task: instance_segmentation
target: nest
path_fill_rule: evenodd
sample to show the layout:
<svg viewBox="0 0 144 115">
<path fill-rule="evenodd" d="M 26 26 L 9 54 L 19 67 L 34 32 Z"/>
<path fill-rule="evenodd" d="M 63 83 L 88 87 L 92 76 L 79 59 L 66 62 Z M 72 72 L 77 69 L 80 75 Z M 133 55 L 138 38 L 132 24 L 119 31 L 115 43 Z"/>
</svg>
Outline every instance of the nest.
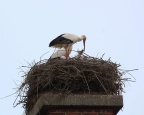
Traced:
<svg viewBox="0 0 144 115">
<path fill-rule="evenodd" d="M 97 58 L 91 57 L 87 55 L 84 55 L 80 58 L 71 58 L 67 60 L 56 59 L 50 60 L 44 60 L 34 64 L 26 74 L 25 72 L 25 79 L 23 83 L 21 85 L 19 89 L 19 95 L 20 99 L 17 104 L 23 104 L 24 107 L 26 111 L 26 113 L 30 111 L 31 110 L 33 106 L 41 95 L 41 94 L 49 92 L 55 93 L 70 94 L 91 94 L 118 95 L 123 91 L 122 84 L 122 78 L 121 80 L 122 73 L 118 70 L 119 64 L 113 63 L 110 59 L 108 60 L 104 60 L 101 58 Z"/>
</svg>

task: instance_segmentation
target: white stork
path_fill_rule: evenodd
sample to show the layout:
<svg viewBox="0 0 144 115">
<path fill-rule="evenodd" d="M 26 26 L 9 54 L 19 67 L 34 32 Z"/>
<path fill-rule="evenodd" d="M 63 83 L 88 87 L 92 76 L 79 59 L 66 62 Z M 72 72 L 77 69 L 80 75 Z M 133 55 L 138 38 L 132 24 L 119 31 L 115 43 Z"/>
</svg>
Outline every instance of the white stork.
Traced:
<svg viewBox="0 0 144 115">
<path fill-rule="evenodd" d="M 51 55 L 50 59 L 58 58 L 62 59 L 66 59 L 66 50 L 63 48 L 56 51 L 56 52 Z M 69 49 L 69 53 L 68 56 L 70 54 L 72 50 L 72 45 Z"/>
<path fill-rule="evenodd" d="M 50 42 L 49 47 L 62 48 L 64 48 L 66 51 L 66 60 L 68 56 L 69 58 L 70 47 L 75 43 L 83 40 L 84 49 L 85 51 L 85 45 L 86 37 L 87 36 L 83 35 L 80 37 L 74 34 L 66 33 L 64 34 L 62 34 Z"/>
</svg>

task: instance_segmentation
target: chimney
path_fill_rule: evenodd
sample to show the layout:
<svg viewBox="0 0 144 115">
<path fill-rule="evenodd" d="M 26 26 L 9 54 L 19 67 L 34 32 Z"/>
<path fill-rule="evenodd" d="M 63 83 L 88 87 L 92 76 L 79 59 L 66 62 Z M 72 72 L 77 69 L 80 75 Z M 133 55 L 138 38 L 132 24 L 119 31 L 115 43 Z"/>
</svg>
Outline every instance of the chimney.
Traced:
<svg viewBox="0 0 144 115">
<path fill-rule="evenodd" d="M 118 112 L 123 106 L 123 97 L 120 95 L 100 95 L 90 94 L 92 95 L 86 94 L 68 94 L 70 95 L 58 94 L 47 93 L 42 95 L 41 96 L 34 106 L 33 105 L 33 109 L 27 114 L 30 115 L 116 115 Z"/>
</svg>

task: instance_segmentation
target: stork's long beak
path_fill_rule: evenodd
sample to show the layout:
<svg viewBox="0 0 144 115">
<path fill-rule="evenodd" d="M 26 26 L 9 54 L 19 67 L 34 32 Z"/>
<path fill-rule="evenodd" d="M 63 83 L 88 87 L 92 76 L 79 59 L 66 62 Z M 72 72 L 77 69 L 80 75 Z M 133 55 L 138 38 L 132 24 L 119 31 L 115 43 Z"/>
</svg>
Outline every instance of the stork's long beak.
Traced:
<svg viewBox="0 0 144 115">
<path fill-rule="evenodd" d="M 85 41 L 87 40 L 83 39 L 84 50 L 85 52 Z"/>
</svg>

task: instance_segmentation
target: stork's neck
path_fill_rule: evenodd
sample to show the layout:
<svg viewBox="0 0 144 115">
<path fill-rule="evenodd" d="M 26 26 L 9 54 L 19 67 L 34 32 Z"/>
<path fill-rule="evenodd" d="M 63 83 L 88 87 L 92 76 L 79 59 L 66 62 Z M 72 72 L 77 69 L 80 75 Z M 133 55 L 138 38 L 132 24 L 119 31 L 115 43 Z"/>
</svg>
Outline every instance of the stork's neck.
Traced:
<svg viewBox="0 0 144 115">
<path fill-rule="evenodd" d="M 81 35 L 79 38 L 79 41 L 83 40 L 83 37 Z"/>
</svg>

